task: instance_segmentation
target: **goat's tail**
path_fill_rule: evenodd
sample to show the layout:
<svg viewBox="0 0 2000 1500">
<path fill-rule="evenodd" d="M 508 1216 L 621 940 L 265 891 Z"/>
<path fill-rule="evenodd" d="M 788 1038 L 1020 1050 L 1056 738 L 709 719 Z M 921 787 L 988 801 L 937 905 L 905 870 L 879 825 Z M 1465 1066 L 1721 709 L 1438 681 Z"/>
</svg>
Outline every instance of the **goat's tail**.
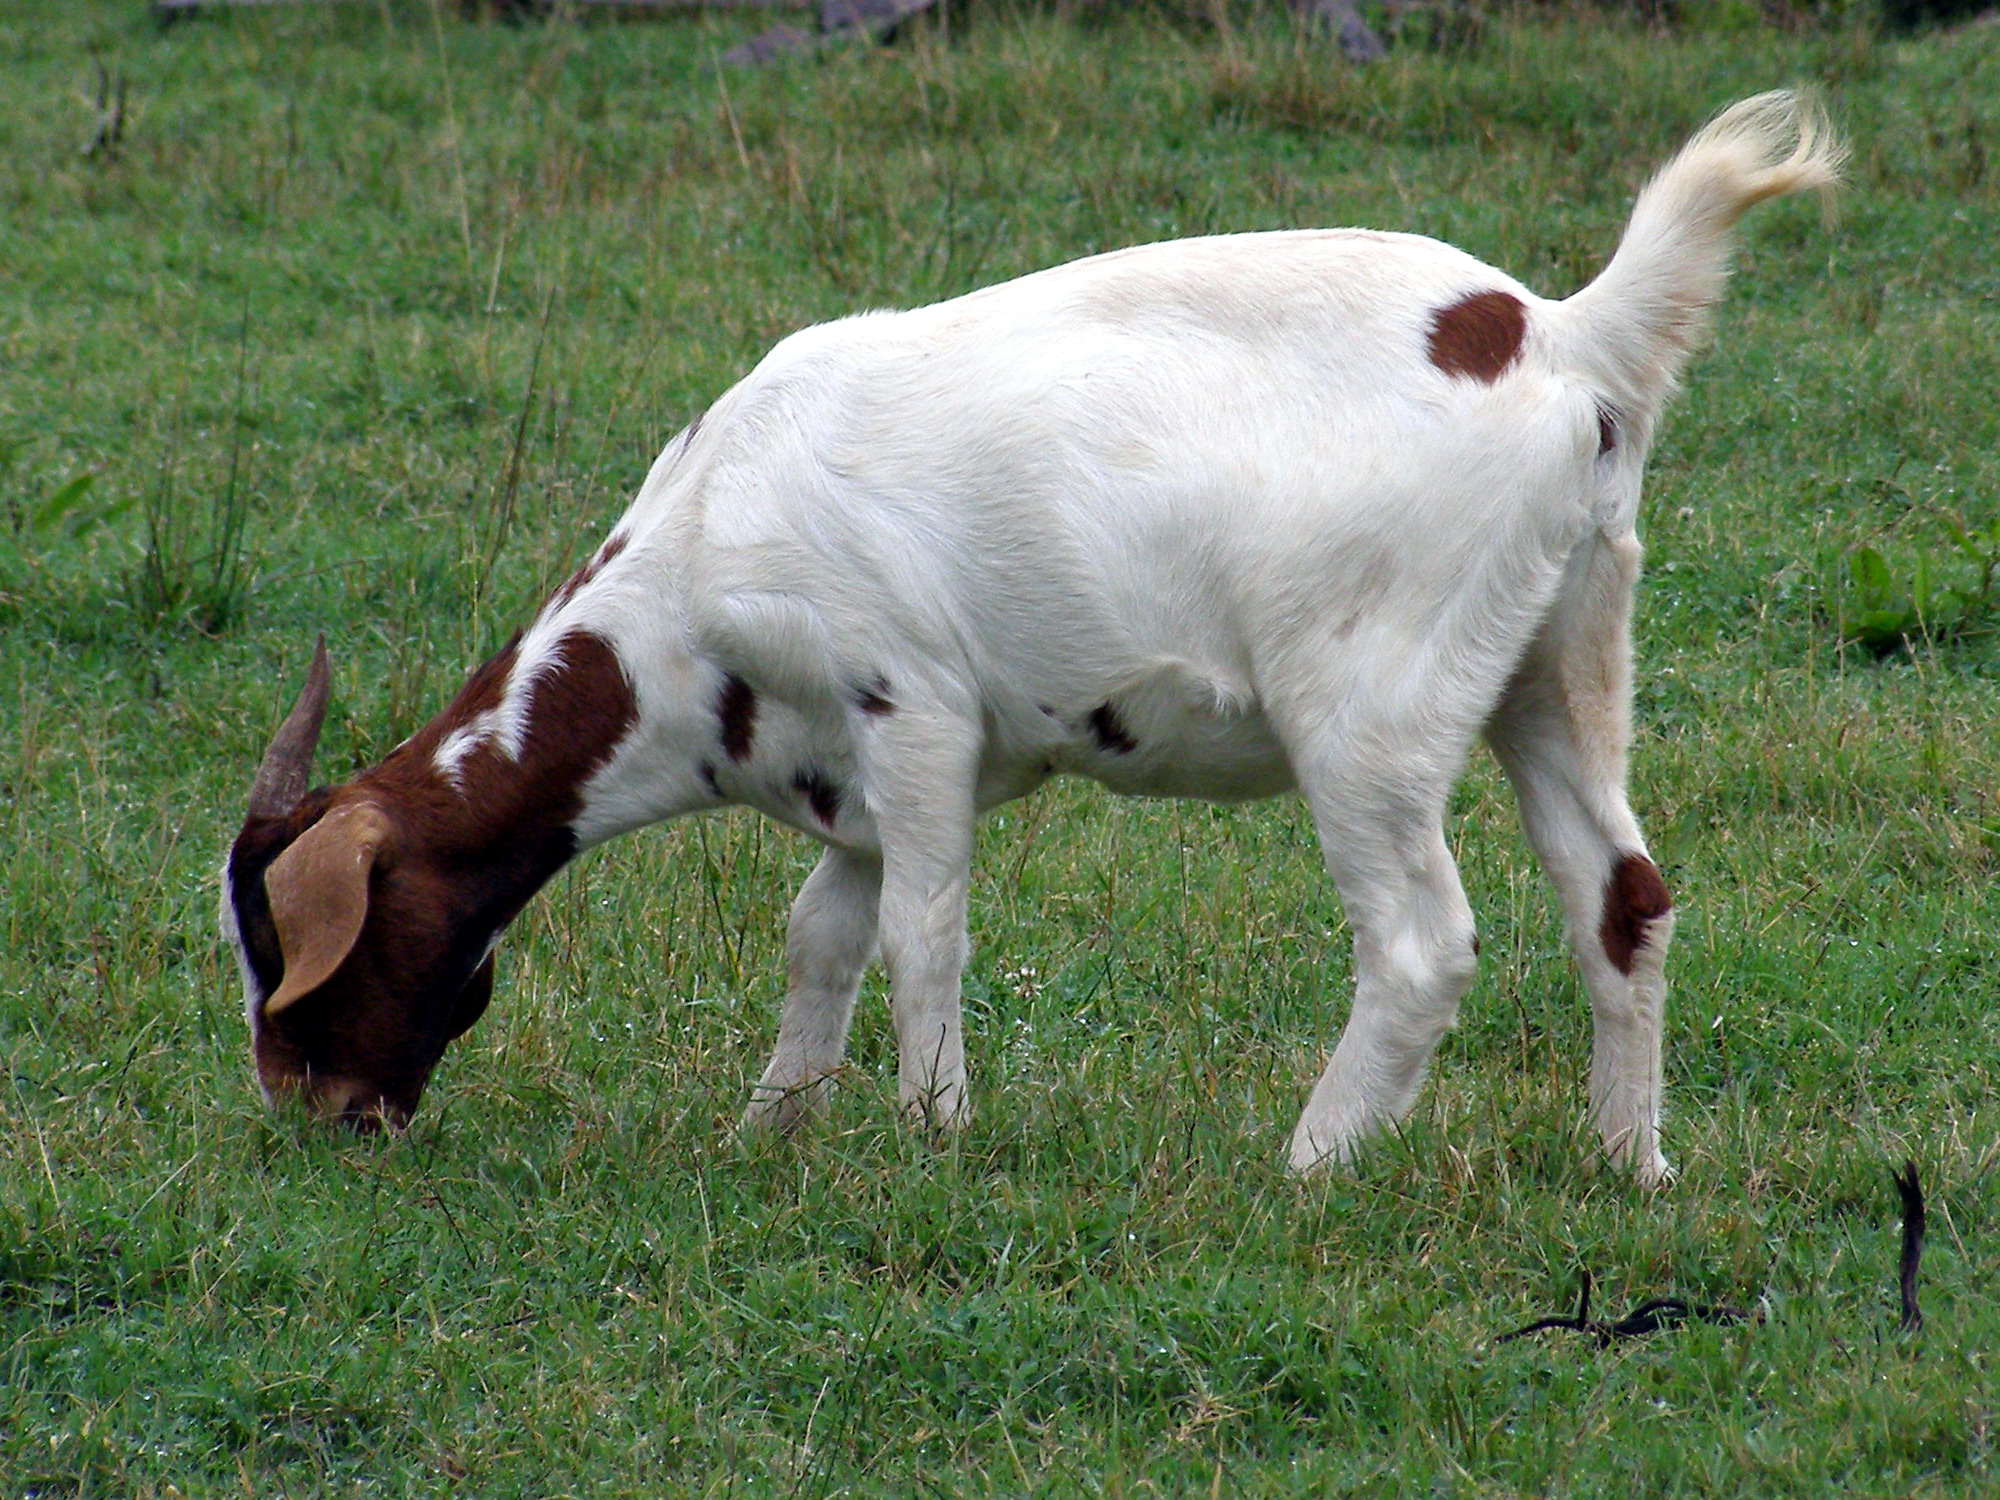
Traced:
<svg viewBox="0 0 2000 1500">
<path fill-rule="evenodd" d="M 1664 404 L 1706 329 L 1708 311 L 1720 297 L 1728 274 L 1734 224 L 1748 208 L 1766 199 L 1834 186 L 1845 153 L 1816 105 L 1789 91 L 1774 91 L 1740 101 L 1709 122 L 1641 192 L 1617 252 L 1597 279 L 1563 303 L 1570 329 L 1564 352 L 1580 373 L 1627 414 L 1651 416 Z"/>
</svg>

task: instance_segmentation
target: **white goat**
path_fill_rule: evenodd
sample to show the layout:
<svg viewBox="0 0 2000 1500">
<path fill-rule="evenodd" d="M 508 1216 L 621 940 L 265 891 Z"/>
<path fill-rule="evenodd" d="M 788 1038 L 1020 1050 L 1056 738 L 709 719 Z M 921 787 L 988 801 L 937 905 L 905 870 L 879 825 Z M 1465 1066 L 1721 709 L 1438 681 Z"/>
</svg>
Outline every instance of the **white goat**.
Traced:
<svg viewBox="0 0 2000 1500">
<path fill-rule="evenodd" d="M 1475 970 L 1475 926 L 1440 826 L 1448 792 L 1482 730 L 1517 789 L 1530 841 L 1560 892 L 1595 1021 L 1590 1104 L 1607 1149 L 1650 1182 L 1668 1171 L 1658 1143 L 1663 965 L 1673 914 L 1624 793 L 1636 510 L 1653 426 L 1724 282 L 1731 226 L 1756 201 L 1832 184 L 1840 156 L 1814 111 L 1776 92 L 1740 103 L 1703 130 L 1644 191 L 1608 269 L 1568 301 L 1550 302 L 1457 250 L 1419 237 L 1348 230 L 1250 234 L 1165 243 L 1094 257 L 920 310 L 857 316 L 792 335 L 669 446 L 602 547 L 428 727 L 346 786 L 305 790 L 328 687 L 323 644 L 297 706 L 267 753 L 225 873 L 224 923 L 241 959 L 262 1085 L 359 1124 L 406 1119 L 445 1046 L 485 1009 L 497 934 L 576 851 L 646 823 L 735 802 L 760 809 L 828 846 L 791 909 L 788 1000 L 746 1125 L 789 1126 L 839 1069 L 862 970 L 879 950 L 888 968 L 904 1107 L 933 1126 L 960 1122 L 967 1108 L 959 1000 L 974 819 L 1065 771 L 1131 794 L 1236 799 L 1302 792 L 1355 938 L 1353 1013 L 1290 1143 L 1299 1170 L 1339 1157 L 1405 1109 Z"/>
</svg>

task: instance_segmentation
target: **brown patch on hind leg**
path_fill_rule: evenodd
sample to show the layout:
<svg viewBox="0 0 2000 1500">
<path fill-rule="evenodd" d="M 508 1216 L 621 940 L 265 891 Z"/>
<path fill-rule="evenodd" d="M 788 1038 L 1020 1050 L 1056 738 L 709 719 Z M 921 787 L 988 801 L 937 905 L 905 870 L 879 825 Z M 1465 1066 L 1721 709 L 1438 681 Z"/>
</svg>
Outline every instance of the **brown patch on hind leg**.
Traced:
<svg viewBox="0 0 2000 1500">
<path fill-rule="evenodd" d="M 1600 942 L 1609 961 L 1622 975 L 1631 976 L 1637 951 L 1644 942 L 1651 924 L 1671 912 L 1672 901 L 1656 866 L 1644 855 L 1628 853 L 1620 858 L 1607 881 L 1599 929 Z"/>
</svg>

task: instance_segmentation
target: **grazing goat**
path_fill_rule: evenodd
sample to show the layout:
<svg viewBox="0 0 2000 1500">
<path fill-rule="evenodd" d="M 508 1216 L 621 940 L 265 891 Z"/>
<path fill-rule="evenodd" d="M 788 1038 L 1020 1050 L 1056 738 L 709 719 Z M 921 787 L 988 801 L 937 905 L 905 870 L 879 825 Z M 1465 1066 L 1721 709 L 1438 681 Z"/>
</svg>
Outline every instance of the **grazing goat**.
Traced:
<svg viewBox="0 0 2000 1500">
<path fill-rule="evenodd" d="M 329 684 L 324 644 L 257 777 L 224 873 L 223 924 L 239 956 L 262 1088 L 362 1126 L 406 1121 L 442 1052 L 488 1005 L 498 934 L 566 860 L 615 834 L 691 811 L 748 804 L 827 846 L 790 911 L 788 999 L 745 1127 L 787 1127 L 812 1107 L 841 1063 L 861 973 L 878 951 L 888 970 L 903 1107 L 934 1127 L 966 1116 L 960 988 L 974 819 L 1065 772 L 1122 793 L 1235 800 L 1300 790 L 1356 944 L 1353 1012 L 1290 1141 L 1296 1169 L 1342 1158 L 1405 1110 L 1475 971 L 1475 925 L 1441 828 L 1448 792 L 1482 732 L 1515 786 L 1531 844 L 1558 890 L 1595 1023 L 1589 1099 L 1608 1152 L 1658 1182 L 1663 966 L 1673 911 L 1624 792 L 1636 511 L 1653 427 L 1725 281 L 1732 225 L 1756 201 L 1832 184 L 1840 155 L 1815 110 L 1779 92 L 1737 104 L 1699 133 L 1641 194 L 1617 254 L 1592 285 L 1553 303 L 1455 249 L 1420 237 L 1352 230 L 1244 234 L 1164 243 L 1097 256 L 918 310 L 864 314 L 796 333 L 671 442 L 602 546 L 428 726 L 344 786 L 307 790 Z"/>
</svg>

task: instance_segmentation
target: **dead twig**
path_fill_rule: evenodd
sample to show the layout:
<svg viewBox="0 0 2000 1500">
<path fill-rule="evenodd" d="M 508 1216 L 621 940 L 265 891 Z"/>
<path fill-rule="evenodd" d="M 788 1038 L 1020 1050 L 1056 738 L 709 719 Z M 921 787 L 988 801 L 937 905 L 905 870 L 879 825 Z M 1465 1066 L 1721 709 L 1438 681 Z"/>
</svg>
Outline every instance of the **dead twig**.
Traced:
<svg viewBox="0 0 2000 1500">
<path fill-rule="evenodd" d="M 1678 1298 L 1655 1298 L 1642 1303 L 1616 1322 L 1595 1321 L 1589 1316 L 1593 1279 L 1587 1269 L 1581 1271 L 1577 1309 L 1574 1315 L 1545 1317 L 1494 1339 L 1495 1345 L 1553 1329 L 1590 1334 L 1602 1347 L 1624 1338 L 1643 1336 L 1690 1321 L 1731 1324 L 1749 1321 L 1751 1316 L 1740 1308 L 1690 1303 Z M 1907 1160 L 1894 1177 L 1902 1207 L 1902 1232 L 1899 1265 L 1900 1320 L 1897 1331 L 1910 1335 L 1923 1329 L 1924 1319 L 1918 1304 L 1917 1282 L 1926 1224 L 1926 1210 L 1916 1163 Z"/>
<path fill-rule="evenodd" d="M 1907 1159 L 1902 1169 L 1894 1178 L 1902 1205 L 1902 1234 L 1899 1267 L 1899 1285 L 1901 1309 L 1899 1331 L 1907 1334 L 1920 1331 L 1925 1323 L 1917 1299 L 1917 1278 L 1926 1226 L 1926 1209 L 1915 1162 Z"/>
<path fill-rule="evenodd" d="M 116 157 L 123 138 L 126 114 L 127 82 L 123 74 L 110 74 L 101 61 L 96 64 L 96 95 L 93 102 L 86 95 L 86 102 L 93 104 L 97 114 L 97 122 L 92 138 L 82 149 L 81 155 L 88 160 L 109 160 Z"/>
<path fill-rule="evenodd" d="M 1619 1340 L 1647 1335 L 1694 1321 L 1728 1325 L 1750 1321 L 1750 1313 L 1727 1305 L 1708 1306 L 1670 1297 L 1649 1299 L 1621 1318 L 1610 1322 L 1594 1320 L 1589 1316 L 1593 1279 L 1587 1268 L 1581 1271 L 1578 1305 L 1575 1315 L 1547 1317 L 1496 1338 L 1495 1345 L 1549 1330 L 1563 1330 L 1590 1334 L 1601 1347 Z"/>
</svg>

